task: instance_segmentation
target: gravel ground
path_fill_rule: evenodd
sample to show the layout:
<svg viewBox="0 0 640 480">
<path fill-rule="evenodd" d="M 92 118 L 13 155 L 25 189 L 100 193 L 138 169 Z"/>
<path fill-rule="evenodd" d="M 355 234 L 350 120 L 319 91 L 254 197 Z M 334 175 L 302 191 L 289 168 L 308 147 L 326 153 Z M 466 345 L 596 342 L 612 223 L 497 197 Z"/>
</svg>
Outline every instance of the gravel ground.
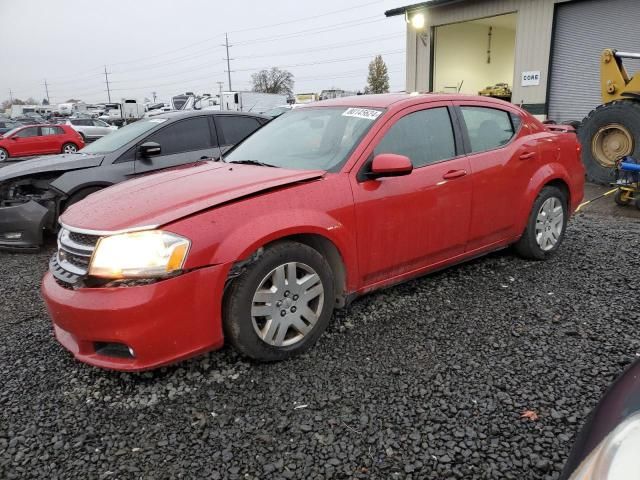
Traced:
<svg viewBox="0 0 640 480">
<path fill-rule="evenodd" d="M 0 349 L 0 364 L 3 387 L 0 391 L 0 478 L 134 478 L 325 479 L 427 479 L 471 478 L 556 479 L 577 431 L 605 388 L 640 352 L 637 272 L 639 268 L 640 222 L 583 215 L 573 221 L 561 253 L 547 263 L 524 262 L 505 251 L 357 300 L 347 312 L 340 312 L 318 345 L 304 356 L 284 363 L 264 365 L 247 362 L 228 349 L 152 373 L 126 374 L 103 371 L 77 363 L 54 340 L 37 288 L 51 250 L 36 255 L 0 254 L 0 326 L 4 336 Z M 536 411 L 537 422 L 520 418 L 524 410 Z"/>
</svg>

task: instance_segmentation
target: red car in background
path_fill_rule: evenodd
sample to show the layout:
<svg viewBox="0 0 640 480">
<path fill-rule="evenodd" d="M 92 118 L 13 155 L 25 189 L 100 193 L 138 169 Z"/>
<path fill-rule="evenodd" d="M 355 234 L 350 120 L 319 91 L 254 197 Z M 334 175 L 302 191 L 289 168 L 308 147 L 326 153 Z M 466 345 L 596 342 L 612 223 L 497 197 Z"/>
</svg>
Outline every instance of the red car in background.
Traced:
<svg viewBox="0 0 640 480">
<path fill-rule="evenodd" d="M 316 103 L 289 112 L 271 121 L 225 155 L 224 162 L 209 161 L 127 181 L 94 194 L 70 207 L 60 218 L 59 246 L 41 287 L 58 341 L 80 360 L 101 367 L 130 371 L 154 368 L 222 346 L 225 339 L 245 355 L 261 361 L 281 360 L 303 351 L 315 343 L 331 319 L 334 308 L 343 306 L 356 296 L 513 245 L 524 258 L 544 260 L 561 246 L 568 220 L 583 198 L 584 175 L 579 144 L 573 131 L 548 129 L 526 111 L 503 101 L 473 96 L 389 94 L 349 97 Z"/>
<path fill-rule="evenodd" d="M 17 157 L 63 153 L 74 153 L 85 146 L 84 142 L 80 134 L 70 126 L 66 125 L 29 125 L 19 127 L 9 131 L 0 137 L 0 162 L 5 161 L 12 157 Z"/>
</svg>

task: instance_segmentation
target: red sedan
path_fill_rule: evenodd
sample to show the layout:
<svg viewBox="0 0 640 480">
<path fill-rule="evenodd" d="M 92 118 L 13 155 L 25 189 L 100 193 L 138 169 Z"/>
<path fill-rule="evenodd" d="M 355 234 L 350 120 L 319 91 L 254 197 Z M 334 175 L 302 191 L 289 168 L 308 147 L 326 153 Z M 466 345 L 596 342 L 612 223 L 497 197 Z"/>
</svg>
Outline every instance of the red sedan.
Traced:
<svg viewBox="0 0 640 480">
<path fill-rule="evenodd" d="M 209 161 L 125 182 L 92 195 L 67 210 L 62 217 L 58 251 L 52 259 L 42 287 L 58 341 L 80 360 L 98 366 L 121 370 L 150 369 L 217 348 L 227 340 L 243 354 L 262 361 L 280 360 L 301 352 L 314 344 L 329 322 L 335 307 L 342 307 L 356 296 L 513 245 L 524 258 L 543 260 L 556 252 L 562 243 L 568 219 L 582 200 L 584 171 L 580 159 L 580 147 L 573 132 L 548 129 L 526 112 L 503 101 L 465 96 L 388 94 L 345 98 L 322 102 L 285 113 L 252 135 L 219 162 Z"/>
<path fill-rule="evenodd" d="M 16 128 L 0 136 L 0 162 L 5 161 L 11 157 L 17 157 L 50 154 L 65 153 L 74 153 L 85 146 L 84 142 L 79 133 L 69 126 L 65 125 L 29 125 Z"/>
</svg>

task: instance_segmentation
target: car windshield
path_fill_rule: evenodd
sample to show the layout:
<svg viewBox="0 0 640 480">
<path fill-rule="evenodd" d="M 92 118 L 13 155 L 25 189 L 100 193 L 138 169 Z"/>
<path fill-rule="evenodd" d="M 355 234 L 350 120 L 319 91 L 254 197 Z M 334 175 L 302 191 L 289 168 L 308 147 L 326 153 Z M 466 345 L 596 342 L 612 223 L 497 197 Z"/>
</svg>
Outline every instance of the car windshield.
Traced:
<svg viewBox="0 0 640 480">
<path fill-rule="evenodd" d="M 362 138 L 383 111 L 378 109 L 339 107 L 317 107 L 296 109 L 278 117 L 254 133 L 224 158 L 228 162 L 248 162 L 290 169 L 311 170 L 319 169 L 337 171 L 344 163 Z"/>
<path fill-rule="evenodd" d="M 80 150 L 81 153 L 97 154 L 110 153 L 115 151 L 127 144 L 141 135 L 156 127 L 167 120 L 165 119 L 153 118 L 155 119 L 140 120 L 119 129 L 97 140 Z"/>
</svg>

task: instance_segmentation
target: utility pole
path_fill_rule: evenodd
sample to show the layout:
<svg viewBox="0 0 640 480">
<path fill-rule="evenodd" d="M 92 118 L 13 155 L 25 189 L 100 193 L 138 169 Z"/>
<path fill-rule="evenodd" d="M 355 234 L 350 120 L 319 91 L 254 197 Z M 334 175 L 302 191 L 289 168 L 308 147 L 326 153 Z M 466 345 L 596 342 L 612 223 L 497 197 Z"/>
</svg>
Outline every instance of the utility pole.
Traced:
<svg viewBox="0 0 640 480">
<path fill-rule="evenodd" d="M 227 65 L 228 81 L 228 85 L 229 91 L 232 91 L 231 80 L 230 60 L 232 60 L 229 56 L 229 48 L 230 46 L 228 40 L 228 35 L 229 34 L 225 33 L 225 44 L 221 45 L 226 47 L 226 58 L 222 59 L 227 61 Z"/>
<path fill-rule="evenodd" d="M 152 92 L 153 101 L 155 104 L 156 100 L 156 96 L 158 94 L 154 91 L 155 92 Z"/>
<path fill-rule="evenodd" d="M 104 72 L 105 74 L 106 88 L 107 86 L 108 100 L 110 104 L 111 102 L 110 91 L 108 75 L 107 69 L 105 64 Z"/>
<path fill-rule="evenodd" d="M 216 83 L 218 84 L 219 88 L 219 104 L 220 110 L 223 110 L 222 97 L 222 89 L 224 82 L 222 81 L 217 81 Z"/>
<path fill-rule="evenodd" d="M 44 83 L 46 94 L 47 101 L 50 105 L 50 101 L 48 89 L 48 85 L 46 80 L 45 78 Z"/>
<path fill-rule="evenodd" d="M 10 100 L 13 105 L 13 98 L 12 91 L 13 90 L 9 89 L 10 96 Z"/>
</svg>

